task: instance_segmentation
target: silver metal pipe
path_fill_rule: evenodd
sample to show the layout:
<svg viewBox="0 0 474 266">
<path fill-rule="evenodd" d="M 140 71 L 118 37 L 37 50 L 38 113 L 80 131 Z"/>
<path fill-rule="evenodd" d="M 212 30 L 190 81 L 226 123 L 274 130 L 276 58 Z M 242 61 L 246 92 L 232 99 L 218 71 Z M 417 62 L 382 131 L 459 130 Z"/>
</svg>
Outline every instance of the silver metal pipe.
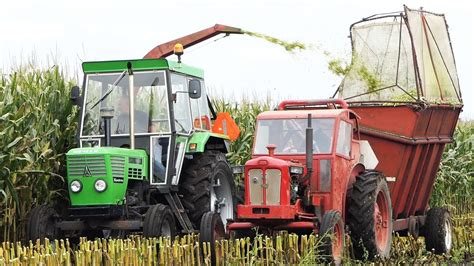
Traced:
<svg viewBox="0 0 474 266">
<path fill-rule="evenodd" d="M 130 149 L 134 149 L 135 147 L 135 138 L 134 134 L 135 130 L 135 126 L 134 119 L 135 121 L 134 110 L 134 77 L 132 72 L 130 75 L 129 73 L 129 123 L 130 143 Z"/>
</svg>

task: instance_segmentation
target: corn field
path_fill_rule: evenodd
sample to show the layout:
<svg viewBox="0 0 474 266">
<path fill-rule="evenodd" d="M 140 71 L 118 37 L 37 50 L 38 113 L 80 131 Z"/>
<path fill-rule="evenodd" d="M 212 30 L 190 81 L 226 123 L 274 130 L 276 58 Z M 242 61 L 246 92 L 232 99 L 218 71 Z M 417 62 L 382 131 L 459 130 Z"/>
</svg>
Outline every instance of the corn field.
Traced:
<svg viewBox="0 0 474 266">
<path fill-rule="evenodd" d="M 14 70 L 8 75 L 0 75 L 0 221 L 0 240 L 17 240 L 22 238 L 24 230 L 23 222 L 32 206 L 47 202 L 51 202 L 64 195 L 65 151 L 74 145 L 73 141 L 76 127 L 76 110 L 69 101 L 69 92 L 73 82 L 64 78 L 58 66 L 45 70 L 36 69 L 32 65 Z"/>
<path fill-rule="evenodd" d="M 188 265 L 192 262 L 203 265 L 210 264 L 209 248 L 200 246 L 195 235 L 172 239 L 145 239 L 137 236 L 127 239 L 89 241 L 82 239 L 77 247 L 66 240 L 52 240 L 43 244 L 17 242 L 24 238 L 26 218 L 31 208 L 41 204 L 53 202 L 67 204 L 65 185 L 65 152 L 76 145 L 74 141 L 77 124 L 77 110 L 69 101 L 70 88 L 77 83 L 65 75 L 59 67 L 43 69 L 30 65 L 0 75 L 0 242 L 4 241 L 0 249 L 0 264 L 25 265 L 41 263 L 47 265 L 68 264 L 145 264 L 149 265 L 164 264 Z M 472 259 L 474 251 L 474 226 L 473 222 L 474 202 L 474 166 L 473 162 L 474 122 L 461 122 L 456 130 L 454 142 L 446 147 L 430 203 L 431 206 L 448 205 L 452 213 L 456 213 L 454 249 L 450 257 L 436 256 L 423 250 L 423 240 L 404 237 L 394 237 L 391 263 L 415 263 L 460 262 Z M 312 264 L 321 260 L 314 252 L 318 237 L 314 236 L 299 236 L 286 234 L 275 238 L 260 236 L 254 239 L 230 240 L 217 244 L 220 262 L 233 265 L 250 264 L 260 265 L 281 264 Z M 213 102 L 218 112 L 230 112 L 241 129 L 241 135 L 231 146 L 229 157 L 230 163 L 241 165 L 250 158 L 256 115 L 263 111 L 272 109 L 273 105 L 270 100 L 262 101 L 247 99 L 238 103 L 222 98 L 214 98 Z M 359 263 L 347 257 L 346 262 Z M 350 254 L 350 246 L 345 253 Z"/>
</svg>

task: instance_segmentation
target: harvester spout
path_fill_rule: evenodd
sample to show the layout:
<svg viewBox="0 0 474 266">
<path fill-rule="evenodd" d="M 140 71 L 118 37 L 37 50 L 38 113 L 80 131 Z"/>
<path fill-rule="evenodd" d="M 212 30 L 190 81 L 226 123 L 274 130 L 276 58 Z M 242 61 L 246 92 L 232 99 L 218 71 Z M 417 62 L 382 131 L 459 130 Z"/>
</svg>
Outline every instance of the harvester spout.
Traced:
<svg viewBox="0 0 474 266">
<path fill-rule="evenodd" d="M 156 58 L 164 58 L 173 54 L 174 45 L 178 43 L 182 44 L 183 48 L 187 48 L 194 45 L 204 41 L 215 36 L 219 34 L 226 34 L 226 36 L 230 34 L 241 34 L 243 33 L 241 29 L 224 25 L 217 24 L 209 28 L 193 33 L 171 41 L 161 44 L 157 46 L 147 53 L 144 57 L 145 59 Z"/>
</svg>

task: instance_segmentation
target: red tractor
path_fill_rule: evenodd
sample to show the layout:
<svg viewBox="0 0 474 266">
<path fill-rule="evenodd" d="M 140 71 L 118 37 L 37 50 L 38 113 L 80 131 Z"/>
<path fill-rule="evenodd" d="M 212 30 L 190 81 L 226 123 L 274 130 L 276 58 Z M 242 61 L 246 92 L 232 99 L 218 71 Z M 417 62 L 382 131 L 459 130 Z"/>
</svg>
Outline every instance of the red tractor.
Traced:
<svg viewBox="0 0 474 266">
<path fill-rule="evenodd" d="M 310 101 L 285 101 L 280 104 L 278 110 L 265 112 L 258 116 L 252 159 L 245 164 L 245 204 L 237 206 L 238 220 L 228 224 L 228 230 L 240 235 L 247 233 L 256 227 L 262 232 L 270 234 L 274 231 L 284 230 L 302 232 L 313 232 L 321 234 L 334 234 L 334 237 L 326 237 L 322 249 L 337 261 L 341 259 L 344 243 L 345 226 L 349 225 L 352 237 L 361 239 L 370 256 L 388 256 L 390 250 L 392 226 L 392 207 L 388 185 L 383 173 L 375 171 L 378 161 L 368 141 L 359 139 L 358 117 L 343 100 L 330 99 Z M 331 108 L 320 108 L 324 105 Z"/>
</svg>

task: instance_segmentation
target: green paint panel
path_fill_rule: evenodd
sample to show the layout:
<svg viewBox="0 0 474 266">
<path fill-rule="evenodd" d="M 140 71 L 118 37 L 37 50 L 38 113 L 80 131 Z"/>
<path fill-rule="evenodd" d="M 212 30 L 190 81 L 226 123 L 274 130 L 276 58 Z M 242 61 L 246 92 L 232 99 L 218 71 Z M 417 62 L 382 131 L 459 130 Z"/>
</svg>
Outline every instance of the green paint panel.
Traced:
<svg viewBox="0 0 474 266">
<path fill-rule="evenodd" d="M 179 64 L 173 61 L 169 61 L 165 59 L 140 59 L 136 60 L 105 61 L 88 62 L 84 62 L 82 66 L 84 73 L 100 73 L 117 72 L 121 72 L 127 70 L 127 64 L 130 62 L 132 65 L 132 70 L 137 71 L 162 70 L 170 69 L 170 70 L 181 73 L 200 78 L 204 78 L 204 74 L 203 70 L 183 64 Z"/>
<path fill-rule="evenodd" d="M 123 148 L 107 147 L 101 147 L 97 148 L 79 148 L 70 150 L 66 155 L 67 163 L 67 177 L 69 194 L 72 206 L 110 205 L 123 204 L 123 200 L 126 192 L 129 179 L 148 180 L 148 157 L 145 151 L 141 150 L 132 150 Z M 94 187 L 95 182 L 100 179 L 104 180 L 107 184 L 106 191 L 100 192 L 96 191 Z M 80 192 L 75 193 L 71 191 L 70 186 L 73 180 L 79 180 L 82 184 L 82 188 Z"/>
<path fill-rule="evenodd" d="M 229 137 L 221 134 L 208 132 L 207 131 L 205 132 L 195 132 L 190 139 L 187 146 L 186 153 L 190 153 L 203 152 L 205 151 L 205 146 L 208 141 L 211 137 L 222 139 L 225 141 L 229 141 Z M 190 150 L 190 145 L 192 144 L 196 144 L 197 148 L 193 150 Z"/>
<path fill-rule="evenodd" d="M 177 72 L 204 79 L 204 71 L 201 69 L 190 66 L 184 64 L 180 64 L 176 62 L 172 61 L 168 61 L 170 71 L 171 70 Z"/>
</svg>

